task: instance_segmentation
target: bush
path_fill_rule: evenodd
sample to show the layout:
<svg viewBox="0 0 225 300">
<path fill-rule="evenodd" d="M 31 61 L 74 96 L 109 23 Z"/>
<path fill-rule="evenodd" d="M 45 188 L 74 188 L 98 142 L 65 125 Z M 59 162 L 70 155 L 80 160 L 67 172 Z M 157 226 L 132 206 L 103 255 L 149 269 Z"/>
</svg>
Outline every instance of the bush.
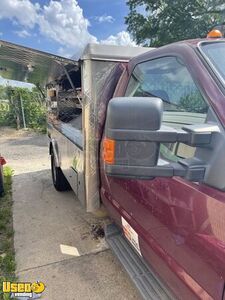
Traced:
<svg viewBox="0 0 225 300">
<path fill-rule="evenodd" d="M 40 93 L 35 87 L 31 90 L 26 88 L 10 87 L 6 86 L 8 87 L 0 88 L 0 99 L 9 99 L 9 109 L 0 111 L 0 126 L 9 126 L 18 128 L 23 127 L 23 120 L 21 98 L 23 106 L 26 125 L 29 128 L 37 129 L 42 131 L 46 131 L 46 107 L 42 97 L 41 99 Z"/>
<path fill-rule="evenodd" d="M 206 103 L 199 92 L 196 92 L 185 96 L 181 98 L 180 105 L 180 109 L 183 109 L 184 111 L 198 113 L 207 113 L 208 107 Z"/>
</svg>

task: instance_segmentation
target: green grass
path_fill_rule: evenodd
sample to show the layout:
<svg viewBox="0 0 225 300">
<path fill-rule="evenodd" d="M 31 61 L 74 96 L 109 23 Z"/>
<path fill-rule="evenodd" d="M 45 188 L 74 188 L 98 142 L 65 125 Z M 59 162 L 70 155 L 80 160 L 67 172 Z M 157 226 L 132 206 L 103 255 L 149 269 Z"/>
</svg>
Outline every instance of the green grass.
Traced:
<svg viewBox="0 0 225 300">
<path fill-rule="evenodd" d="M 12 178 L 13 172 L 10 167 L 6 166 L 4 169 L 4 186 L 5 192 L 4 196 L 0 200 L 0 300 L 5 300 L 10 299 L 9 294 L 2 294 L 2 281 L 16 281 L 15 270 L 16 266 L 15 261 L 15 256 L 13 240 L 13 236 L 14 232 L 13 233 L 12 210 Z"/>
</svg>

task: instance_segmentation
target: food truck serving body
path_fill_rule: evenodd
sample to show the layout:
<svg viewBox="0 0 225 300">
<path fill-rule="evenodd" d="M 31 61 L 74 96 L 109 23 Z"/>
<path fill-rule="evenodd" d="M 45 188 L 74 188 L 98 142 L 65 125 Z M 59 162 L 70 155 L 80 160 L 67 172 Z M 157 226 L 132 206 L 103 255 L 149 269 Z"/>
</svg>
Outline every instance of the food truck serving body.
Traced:
<svg viewBox="0 0 225 300">
<path fill-rule="evenodd" d="M 57 190 L 61 191 L 72 188 L 81 203 L 88 212 L 95 212 L 103 203 L 115 223 L 106 227 L 106 239 L 131 277 L 145 299 L 224 299 L 225 265 L 225 119 L 225 39 L 209 39 L 184 41 L 155 49 L 93 45 L 88 45 L 79 61 L 68 60 L 4 42 L 0 48 L 0 63 L 4 62 L 2 51 L 21 51 L 26 54 L 23 61 L 16 62 L 21 65 L 28 62 L 29 52 L 34 74 L 26 73 L 26 77 L 37 84 L 41 82 L 46 85 L 48 97 L 48 130 L 53 182 Z M 42 55 L 45 56 L 45 67 L 39 68 Z M 8 63 L 7 68 L 14 67 Z"/>
</svg>

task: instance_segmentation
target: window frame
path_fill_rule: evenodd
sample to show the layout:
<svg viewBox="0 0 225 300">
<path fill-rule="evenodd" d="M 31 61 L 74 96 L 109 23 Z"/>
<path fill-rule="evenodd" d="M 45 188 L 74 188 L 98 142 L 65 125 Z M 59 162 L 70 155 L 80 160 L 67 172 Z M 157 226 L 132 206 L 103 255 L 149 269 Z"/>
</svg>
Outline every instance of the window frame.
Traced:
<svg viewBox="0 0 225 300">
<path fill-rule="evenodd" d="M 225 41 L 223 40 L 214 40 L 212 41 L 202 41 L 198 43 L 197 48 L 197 49 L 201 55 L 201 59 L 202 57 L 204 62 L 207 66 L 207 70 L 208 68 L 209 72 L 213 74 L 215 79 L 217 79 L 222 86 L 222 90 L 225 95 L 225 80 L 212 62 L 206 54 L 202 46 L 209 44 L 216 44 L 221 43 L 225 44 Z"/>
<path fill-rule="evenodd" d="M 152 58 L 150 54 L 148 59 L 140 60 L 136 63 L 131 65 L 131 63 L 130 62 L 128 66 L 129 68 L 129 74 L 127 82 L 125 86 L 124 87 L 124 96 L 125 96 L 128 86 L 135 68 L 136 68 L 136 66 L 143 63 L 152 61 L 163 58 L 172 57 L 173 57 L 182 61 L 182 62 L 188 71 L 192 79 L 196 86 L 199 90 L 204 100 L 208 105 L 210 107 L 212 107 L 207 98 L 206 94 L 203 90 L 197 79 L 194 77 L 192 72 L 188 65 L 186 63 L 184 56 L 180 55 L 176 54 L 178 55 L 167 53 L 166 54 L 160 55 L 154 55 Z"/>
<path fill-rule="evenodd" d="M 129 77 L 126 85 L 124 88 L 124 94 L 125 96 L 128 89 L 129 84 L 132 78 L 132 75 L 136 67 L 141 64 L 150 62 L 161 59 L 168 58 L 174 58 L 181 61 L 187 70 L 190 75 L 192 80 L 196 87 L 199 91 L 203 99 L 208 106 L 208 113 L 212 106 L 210 104 L 206 96 L 198 82 L 193 75 L 192 71 L 191 70 L 186 63 L 182 56 L 181 55 L 167 54 L 169 53 L 162 55 L 158 55 L 151 57 L 148 58 L 150 59 L 146 59 L 138 61 L 136 64 L 132 65 L 132 67 L 129 71 Z M 179 152 L 178 151 L 178 148 L 180 143 L 173 143 L 176 150 L 172 155 L 175 155 L 178 159 L 182 159 L 179 157 L 177 157 L 175 153 Z M 162 159 L 169 162 L 172 162 L 172 160 L 168 160 L 165 158 Z M 205 122 L 207 119 L 208 114 L 207 112 Z"/>
</svg>

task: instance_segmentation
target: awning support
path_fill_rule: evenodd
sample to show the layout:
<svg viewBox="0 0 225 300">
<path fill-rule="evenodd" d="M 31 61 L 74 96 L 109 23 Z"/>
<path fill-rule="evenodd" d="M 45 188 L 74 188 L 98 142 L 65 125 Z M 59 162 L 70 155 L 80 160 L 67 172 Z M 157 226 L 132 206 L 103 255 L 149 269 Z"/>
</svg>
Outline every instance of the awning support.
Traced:
<svg viewBox="0 0 225 300">
<path fill-rule="evenodd" d="M 77 98 L 82 108 L 82 101 L 77 93 L 76 88 L 73 83 L 67 70 L 64 64 L 62 64 L 62 66 L 64 70 L 68 80 L 75 94 L 75 95 Z"/>
</svg>

